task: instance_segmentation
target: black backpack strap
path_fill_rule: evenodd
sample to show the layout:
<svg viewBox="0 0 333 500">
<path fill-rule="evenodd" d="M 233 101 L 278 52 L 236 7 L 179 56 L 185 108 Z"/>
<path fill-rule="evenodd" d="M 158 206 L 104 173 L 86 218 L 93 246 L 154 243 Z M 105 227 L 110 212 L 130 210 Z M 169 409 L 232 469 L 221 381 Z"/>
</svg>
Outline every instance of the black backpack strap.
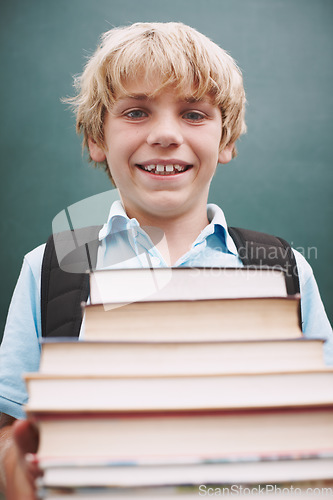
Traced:
<svg viewBox="0 0 333 500">
<path fill-rule="evenodd" d="M 289 244 L 281 238 L 264 233 L 254 231 L 240 228 L 228 227 L 229 232 L 236 245 L 240 258 L 245 266 L 270 267 L 274 267 L 285 271 L 287 292 L 290 295 L 300 293 L 299 279 L 298 274 L 296 260 L 293 252 Z"/>
<path fill-rule="evenodd" d="M 98 246 L 98 234 L 101 226 L 92 226 L 72 231 L 67 231 L 51 235 L 46 244 L 42 265 L 41 280 L 41 320 L 43 337 L 78 337 L 80 330 L 82 319 L 81 303 L 87 300 L 89 293 L 89 278 L 87 271 L 93 269 L 96 265 Z"/>
</svg>

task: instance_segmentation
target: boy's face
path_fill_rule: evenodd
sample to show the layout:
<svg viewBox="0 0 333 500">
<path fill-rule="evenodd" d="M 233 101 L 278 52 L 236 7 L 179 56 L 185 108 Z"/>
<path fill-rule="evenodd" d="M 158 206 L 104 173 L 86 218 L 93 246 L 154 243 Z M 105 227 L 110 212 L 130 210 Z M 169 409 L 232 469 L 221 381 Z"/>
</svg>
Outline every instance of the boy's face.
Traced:
<svg viewBox="0 0 333 500">
<path fill-rule="evenodd" d="M 100 162 L 106 159 L 112 176 L 121 195 L 127 215 L 152 224 L 163 218 L 174 218 L 191 213 L 198 214 L 202 209 L 205 214 L 209 188 L 218 163 L 227 163 L 231 158 L 233 144 L 220 153 L 219 149 L 222 127 L 220 109 L 212 103 L 208 97 L 201 101 L 191 101 L 191 93 L 182 97 L 171 87 L 167 87 L 154 97 L 147 97 L 157 84 L 138 81 L 127 85 L 126 89 L 131 96 L 120 95 L 113 106 L 111 112 L 107 112 L 104 125 L 105 148 L 100 148 L 94 141 L 89 140 L 90 155 L 94 161 Z"/>
</svg>

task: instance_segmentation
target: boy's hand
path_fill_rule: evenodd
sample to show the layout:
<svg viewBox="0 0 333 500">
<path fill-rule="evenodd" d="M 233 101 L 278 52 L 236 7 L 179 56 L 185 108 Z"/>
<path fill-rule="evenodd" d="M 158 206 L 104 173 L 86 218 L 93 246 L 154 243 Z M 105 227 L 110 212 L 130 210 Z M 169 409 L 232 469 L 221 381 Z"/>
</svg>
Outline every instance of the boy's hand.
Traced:
<svg viewBox="0 0 333 500">
<path fill-rule="evenodd" d="M 35 480 L 41 473 L 35 456 L 38 446 L 38 429 L 30 422 L 25 420 L 23 421 L 15 421 L 9 429 L 11 435 L 7 434 L 8 443 L 8 447 L 5 454 L 4 461 L 4 469 L 6 481 L 6 500 L 36 500 L 36 494 Z"/>
</svg>

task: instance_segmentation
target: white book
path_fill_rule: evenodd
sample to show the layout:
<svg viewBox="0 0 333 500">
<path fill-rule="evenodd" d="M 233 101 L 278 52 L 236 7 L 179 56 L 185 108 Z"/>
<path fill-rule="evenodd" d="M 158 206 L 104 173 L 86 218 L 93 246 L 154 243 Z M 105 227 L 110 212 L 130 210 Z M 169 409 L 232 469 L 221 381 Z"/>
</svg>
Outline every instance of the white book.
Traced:
<svg viewBox="0 0 333 500">
<path fill-rule="evenodd" d="M 284 271 L 276 269 L 257 269 L 251 267 L 247 268 L 168 268 L 138 269 L 112 269 L 96 271 L 90 274 L 90 304 L 129 303 L 140 301 L 192 300 L 245 297 L 283 297 L 287 295 Z"/>
<path fill-rule="evenodd" d="M 254 461 L 222 462 L 178 465 L 174 464 L 151 466 L 107 466 L 93 464 L 89 466 L 62 466 L 48 467 L 44 469 L 44 476 L 41 482 L 44 487 L 103 486 L 118 487 L 137 487 L 182 484 L 205 485 L 214 484 L 237 484 L 241 483 L 252 484 L 275 483 L 293 481 L 323 480 L 332 478 L 333 464 L 333 457 L 324 457 L 319 459 L 307 459 Z M 195 498 L 200 498 L 197 491 Z"/>
<path fill-rule="evenodd" d="M 198 375 L 224 373 L 230 373 L 280 371 L 297 371 L 309 369 L 320 369 L 325 366 L 323 356 L 323 340 L 303 338 L 295 339 L 253 341 L 211 341 L 183 342 L 179 341 L 169 342 L 155 341 L 145 342 L 133 341 L 129 342 L 123 341 L 79 341 L 47 338 L 43 340 L 39 373 L 61 375 L 66 374 L 87 375 L 94 374 L 119 376 L 126 375 L 136 376 L 157 375 Z"/>
<path fill-rule="evenodd" d="M 278 407 L 333 404 L 333 369 L 324 369 L 319 371 L 254 374 L 195 376 L 144 377 L 80 376 L 50 376 L 39 374 L 29 374 L 25 376 L 29 397 L 29 411 L 57 411 L 61 410 L 94 411 L 105 411 L 182 410 L 197 409 Z"/>
</svg>

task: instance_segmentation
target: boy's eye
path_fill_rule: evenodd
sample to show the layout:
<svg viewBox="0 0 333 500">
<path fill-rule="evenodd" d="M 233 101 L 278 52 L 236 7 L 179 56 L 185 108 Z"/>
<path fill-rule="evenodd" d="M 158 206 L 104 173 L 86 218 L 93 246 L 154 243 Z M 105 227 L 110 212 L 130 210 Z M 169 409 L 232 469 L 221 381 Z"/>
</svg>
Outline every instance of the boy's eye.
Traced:
<svg viewBox="0 0 333 500">
<path fill-rule="evenodd" d="M 189 111 L 183 115 L 184 118 L 191 121 L 200 121 L 204 119 L 205 117 L 202 113 L 194 111 Z"/>
<path fill-rule="evenodd" d="M 140 119 L 144 117 L 147 117 L 147 113 L 139 109 L 133 109 L 135 110 L 131 110 L 125 113 L 125 116 L 132 119 Z"/>
</svg>

